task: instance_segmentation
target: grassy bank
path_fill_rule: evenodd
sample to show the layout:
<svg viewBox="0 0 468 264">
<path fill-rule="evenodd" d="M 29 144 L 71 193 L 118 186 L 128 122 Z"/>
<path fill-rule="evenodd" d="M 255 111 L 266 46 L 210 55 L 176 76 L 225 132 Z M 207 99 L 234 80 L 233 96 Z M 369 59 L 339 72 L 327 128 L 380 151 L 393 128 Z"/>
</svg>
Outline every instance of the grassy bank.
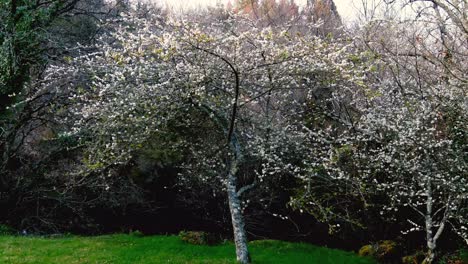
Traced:
<svg viewBox="0 0 468 264">
<path fill-rule="evenodd" d="M 180 241 L 177 236 L 152 236 L 142 237 L 120 234 L 92 237 L 79 237 L 49 238 L 27 237 L 0 236 L 0 263 L 58 263 L 62 264 L 85 263 L 133 263 L 236 263 L 233 243 L 227 243 L 215 246 L 204 246 L 190 245 Z M 352 263 L 370 264 L 375 263 L 368 259 L 361 258 L 349 252 L 303 244 L 268 240 L 254 241 L 250 243 L 253 263 L 335 263 L 339 264 Z"/>
</svg>

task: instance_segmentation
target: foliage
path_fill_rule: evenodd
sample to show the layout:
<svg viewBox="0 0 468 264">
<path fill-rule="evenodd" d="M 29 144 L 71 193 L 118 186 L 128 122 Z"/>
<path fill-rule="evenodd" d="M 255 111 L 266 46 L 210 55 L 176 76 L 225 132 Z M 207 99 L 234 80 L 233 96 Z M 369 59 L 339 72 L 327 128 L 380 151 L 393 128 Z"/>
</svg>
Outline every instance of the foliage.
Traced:
<svg viewBox="0 0 468 264">
<path fill-rule="evenodd" d="M 422 263 L 423 259 L 424 261 L 425 256 L 424 252 L 420 251 L 419 251 L 412 255 L 406 256 L 405 255 L 402 259 L 402 263 L 405 264 L 417 264 Z"/>
<path fill-rule="evenodd" d="M 365 245 L 359 250 L 358 255 L 363 256 L 369 256 L 374 258 L 380 262 L 384 263 L 387 262 L 393 262 L 399 259 L 401 254 L 401 246 L 394 241 L 388 240 L 384 240 L 378 242 L 374 244 Z"/>
<path fill-rule="evenodd" d="M 374 246 L 370 244 L 369 245 L 365 245 L 360 248 L 358 252 L 358 255 L 363 256 L 374 256 L 375 252 Z"/>
<path fill-rule="evenodd" d="M 4 118 L 4 112 L 9 104 L 23 92 L 23 86 L 27 81 L 29 77 L 29 71 L 32 66 L 40 63 L 41 55 L 41 41 L 44 36 L 40 29 L 47 25 L 51 19 L 51 15 L 58 9 L 53 5 L 46 4 L 45 7 L 36 7 L 33 1 L 2 0 L 0 3 L 1 10 L 0 15 L 0 20 L 3 24 L 0 28 L 0 94 L 1 101 L 0 108 L 0 112 Z"/>
<path fill-rule="evenodd" d="M 439 264 L 460 264 L 467 263 L 468 261 L 468 250 L 464 249 L 460 249 L 462 250 L 459 250 L 450 254 L 446 254 L 440 258 L 437 262 Z"/>
<path fill-rule="evenodd" d="M 11 227 L 7 225 L 1 224 L 0 225 L 0 236 L 13 235 L 17 233 L 18 232 Z"/>
</svg>

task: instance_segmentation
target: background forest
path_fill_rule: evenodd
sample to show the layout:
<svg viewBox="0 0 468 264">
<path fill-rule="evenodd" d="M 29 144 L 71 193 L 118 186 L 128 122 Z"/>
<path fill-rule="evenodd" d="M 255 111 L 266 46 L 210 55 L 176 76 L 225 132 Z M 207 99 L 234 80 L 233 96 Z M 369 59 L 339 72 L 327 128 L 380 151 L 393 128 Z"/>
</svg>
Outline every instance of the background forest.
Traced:
<svg viewBox="0 0 468 264">
<path fill-rule="evenodd" d="M 215 6 L 178 12 L 154 2 L 83 0 L 0 0 L 0 230 L 11 228 L 27 234 L 77 233 L 88 234 L 140 231 L 144 234 L 169 234 L 187 230 L 200 230 L 235 240 L 237 261 L 248 263 L 250 259 L 247 241 L 265 238 L 310 242 L 372 255 L 384 262 L 398 262 L 406 255 L 408 263 L 432 263 L 468 246 L 467 182 L 468 178 L 468 2 L 464 0 L 412 0 L 360 1 L 358 18 L 351 24 L 343 24 L 333 0 L 309 0 L 303 7 L 292 0 L 236 0 Z"/>
</svg>

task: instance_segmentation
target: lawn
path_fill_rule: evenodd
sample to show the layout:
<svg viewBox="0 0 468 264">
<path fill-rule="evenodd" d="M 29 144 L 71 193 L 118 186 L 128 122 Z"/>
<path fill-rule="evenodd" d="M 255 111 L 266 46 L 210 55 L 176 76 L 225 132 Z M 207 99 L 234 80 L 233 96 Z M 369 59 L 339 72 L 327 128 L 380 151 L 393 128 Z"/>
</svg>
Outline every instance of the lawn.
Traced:
<svg viewBox="0 0 468 264">
<path fill-rule="evenodd" d="M 100 264 L 109 263 L 224 263 L 236 263 L 234 245 L 230 242 L 215 246 L 206 246 L 190 245 L 183 242 L 176 236 L 141 236 L 117 234 L 92 237 L 77 237 L 77 236 L 58 238 L 0 236 L 0 263 L 40 263 L 51 264 L 96 263 Z M 321 263 L 351 264 L 358 263 L 367 264 L 376 263 L 368 259 L 359 257 L 353 253 L 300 243 L 293 243 L 269 240 L 249 242 L 253 263 Z"/>
</svg>

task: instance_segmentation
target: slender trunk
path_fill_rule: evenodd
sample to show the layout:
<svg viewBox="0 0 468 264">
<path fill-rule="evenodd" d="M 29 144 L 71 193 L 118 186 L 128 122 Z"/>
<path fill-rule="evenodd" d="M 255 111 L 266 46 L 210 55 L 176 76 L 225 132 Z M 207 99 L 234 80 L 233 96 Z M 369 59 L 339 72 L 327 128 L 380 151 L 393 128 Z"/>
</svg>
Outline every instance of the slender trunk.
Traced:
<svg viewBox="0 0 468 264">
<path fill-rule="evenodd" d="M 433 235 L 433 224 L 432 213 L 433 209 L 432 184 L 430 177 L 428 177 L 426 185 L 427 191 L 426 209 L 425 222 L 426 235 L 427 249 L 426 257 L 423 263 L 428 264 L 432 263 L 434 259 L 435 255 L 436 244 Z"/>
<path fill-rule="evenodd" d="M 244 221 L 242 213 L 240 200 L 239 196 L 237 192 L 236 183 L 236 175 L 238 168 L 238 161 L 234 157 L 232 162 L 231 162 L 226 184 L 227 189 L 228 199 L 232 222 L 236 251 L 237 261 L 244 264 L 250 263 L 250 255 L 248 249 L 247 242 L 247 238 L 246 234 Z"/>
<path fill-rule="evenodd" d="M 238 103 L 240 92 L 240 75 L 233 63 L 232 63 L 226 58 L 212 51 L 202 48 L 197 45 L 194 48 L 201 50 L 220 59 L 229 66 L 235 78 L 234 97 L 234 102 L 233 102 L 231 115 L 229 119 L 227 130 L 224 131 L 227 133 L 227 147 L 232 150 L 234 157 L 232 156 L 226 183 L 227 191 L 232 223 L 236 249 L 237 261 L 243 264 L 250 263 L 250 255 L 248 249 L 246 232 L 241 207 L 240 199 L 236 184 L 237 180 L 237 173 L 239 160 L 241 159 L 240 147 L 234 132 L 237 117 Z"/>
</svg>

